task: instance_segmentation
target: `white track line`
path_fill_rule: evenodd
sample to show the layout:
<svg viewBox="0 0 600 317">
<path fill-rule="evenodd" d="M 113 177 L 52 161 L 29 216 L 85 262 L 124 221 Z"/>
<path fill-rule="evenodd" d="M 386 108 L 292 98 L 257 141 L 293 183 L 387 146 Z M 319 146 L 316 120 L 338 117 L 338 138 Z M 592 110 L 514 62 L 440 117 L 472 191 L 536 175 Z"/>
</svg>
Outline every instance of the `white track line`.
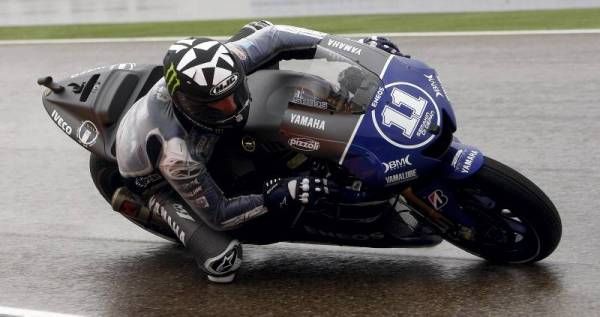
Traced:
<svg viewBox="0 0 600 317">
<path fill-rule="evenodd" d="M 381 34 L 382 36 L 393 37 L 435 37 L 442 36 L 440 37 L 451 36 L 495 36 L 518 35 L 549 35 L 572 34 L 600 34 L 600 29 L 561 29 L 559 30 L 526 30 L 504 31 L 476 31 L 442 32 L 394 32 Z M 354 33 L 352 34 L 345 34 L 342 36 L 355 37 L 373 36 L 373 33 Z"/>
<path fill-rule="evenodd" d="M 10 317 L 14 316 L 17 317 L 79 317 L 76 315 L 72 315 L 56 313 L 52 312 L 40 311 L 21 309 L 8 307 L 0 306 L 0 316 L 5 316 Z"/>
<path fill-rule="evenodd" d="M 357 33 L 339 34 L 346 37 L 358 38 L 372 35 L 376 33 L 380 36 L 393 37 L 437 37 L 460 36 L 499 36 L 522 35 L 550 35 L 573 34 L 600 34 L 600 29 L 568 29 L 564 30 L 530 30 L 508 31 L 478 31 L 456 32 L 403 32 L 381 33 L 374 32 L 372 33 Z M 188 36 L 181 36 L 179 37 L 151 37 L 129 38 L 98 38 L 76 39 L 55 39 L 33 40 L 6 40 L 0 41 L 0 45 L 37 44 L 74 44 L 97 43 L 111 43 L 134 42 L 173 42 Z M 228 38 L 223 36 L 204 36 L 220 40 Z"/>
</svg>

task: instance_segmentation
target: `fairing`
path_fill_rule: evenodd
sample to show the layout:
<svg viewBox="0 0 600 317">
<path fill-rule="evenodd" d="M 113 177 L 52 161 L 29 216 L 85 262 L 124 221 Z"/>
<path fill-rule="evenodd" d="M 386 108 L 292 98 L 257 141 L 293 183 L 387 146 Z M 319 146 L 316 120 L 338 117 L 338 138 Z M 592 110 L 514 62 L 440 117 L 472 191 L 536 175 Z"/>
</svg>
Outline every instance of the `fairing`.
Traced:
<svg viewBox="0 0 600 317">
<path fill-rule="evenodd" d="M 113 146 L 117 124 L 121 116 L 136 100 L 145 95 L 148 90 L 162 75 L 162 67 L 154 65 L 139 65 L 132 63 L 124 63 L 94 68 L 72 75 L 68 78 L 59 81 L 58 83 L 66 88 L 57 94 L 44 87 L 42 98 L 44 107 L 53 120 L 67 135 L 86 149 L 110 161 L 116 160 Z"/>
</svg>

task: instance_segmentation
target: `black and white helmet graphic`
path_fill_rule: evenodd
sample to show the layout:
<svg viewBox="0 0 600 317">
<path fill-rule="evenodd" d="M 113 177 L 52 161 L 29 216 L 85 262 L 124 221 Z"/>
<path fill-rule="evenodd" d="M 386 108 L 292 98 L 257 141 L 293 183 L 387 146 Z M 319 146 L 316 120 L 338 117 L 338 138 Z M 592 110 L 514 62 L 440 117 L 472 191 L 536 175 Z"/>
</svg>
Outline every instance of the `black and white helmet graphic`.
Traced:
<svg viewBox="0 0 600 317">
<path fill-rule="evenodd" d="M 178 41 L 171 45 L 163 61 L 165 82 L 177 109 L 193 122 L 201 126 L 218 127 L 232 126 L 243 121 L 243 112 L 249 103 L 249 95 L 245 81 L 245 75 L 239 62 L 226 46 L 217 41 L 205 38 L 190 38 Z"/>
</svg>

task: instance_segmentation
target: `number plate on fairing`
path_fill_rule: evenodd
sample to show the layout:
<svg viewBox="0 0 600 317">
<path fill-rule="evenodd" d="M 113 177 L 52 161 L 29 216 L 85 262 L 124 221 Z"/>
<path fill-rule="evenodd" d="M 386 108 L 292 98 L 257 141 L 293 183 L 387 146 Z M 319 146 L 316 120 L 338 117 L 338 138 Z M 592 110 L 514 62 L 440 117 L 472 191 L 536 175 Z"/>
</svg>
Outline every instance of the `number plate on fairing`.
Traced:
<svg viewBox="0 0 600 317">
<path fill-rule="evenodd" d="M 386 91 L 390 96 L 390 102 L 382 106 L 379 106 L 371 112 L 371 116 L 374 126 L 381 137 L 391 144 L 399 148 L 408 149 L 415 149 L 425 146 L 433 140 L 436 136 L 428 132 L 432 123 L 439 127 L 441 121 L 439 109 L 434 99 L 423 89 L 415 85 L 408 82 L 396 82 L 386 86 Z"/>
<path fill-rule="evenodd" d="M 368 186 L 393 186 L 412 181 L 431 172 L 442 161 L 422 154 L 440 135 L 432 132 L 442 130 L 445 124 L 455 125 L 453 112 L 435 70 L 416 60 L 396 57 L 390 57 L 380 75 L 383 83 L 359 124 L 347 150 L 347 155 L 339 162 Z"/>
</svg>

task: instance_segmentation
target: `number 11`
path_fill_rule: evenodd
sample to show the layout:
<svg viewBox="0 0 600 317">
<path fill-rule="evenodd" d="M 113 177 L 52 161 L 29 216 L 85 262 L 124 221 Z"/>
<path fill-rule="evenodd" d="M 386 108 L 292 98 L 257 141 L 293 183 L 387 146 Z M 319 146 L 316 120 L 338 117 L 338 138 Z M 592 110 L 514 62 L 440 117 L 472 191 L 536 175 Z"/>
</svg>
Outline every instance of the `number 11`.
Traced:
<svg viewBox="0 0 600 317">
<path fill-rule="evenodd" d="M 404 91 L 394 87 L 391 93 L 392 99 L 392 104 L 398 107 L 404 106 L 409 108 L 411 115 L 409 116 L 387 105 L 383 108 L 382 115 L 383 119 L 382 124 L 388 127 L 395 126 L 399 128 L 403 131 L 403 135 L 408 138 L 411 139 L 415 131 L 427 104 L 427 101 L 421 97 L 417 98 L 409 94 Z"/>
</svg>

